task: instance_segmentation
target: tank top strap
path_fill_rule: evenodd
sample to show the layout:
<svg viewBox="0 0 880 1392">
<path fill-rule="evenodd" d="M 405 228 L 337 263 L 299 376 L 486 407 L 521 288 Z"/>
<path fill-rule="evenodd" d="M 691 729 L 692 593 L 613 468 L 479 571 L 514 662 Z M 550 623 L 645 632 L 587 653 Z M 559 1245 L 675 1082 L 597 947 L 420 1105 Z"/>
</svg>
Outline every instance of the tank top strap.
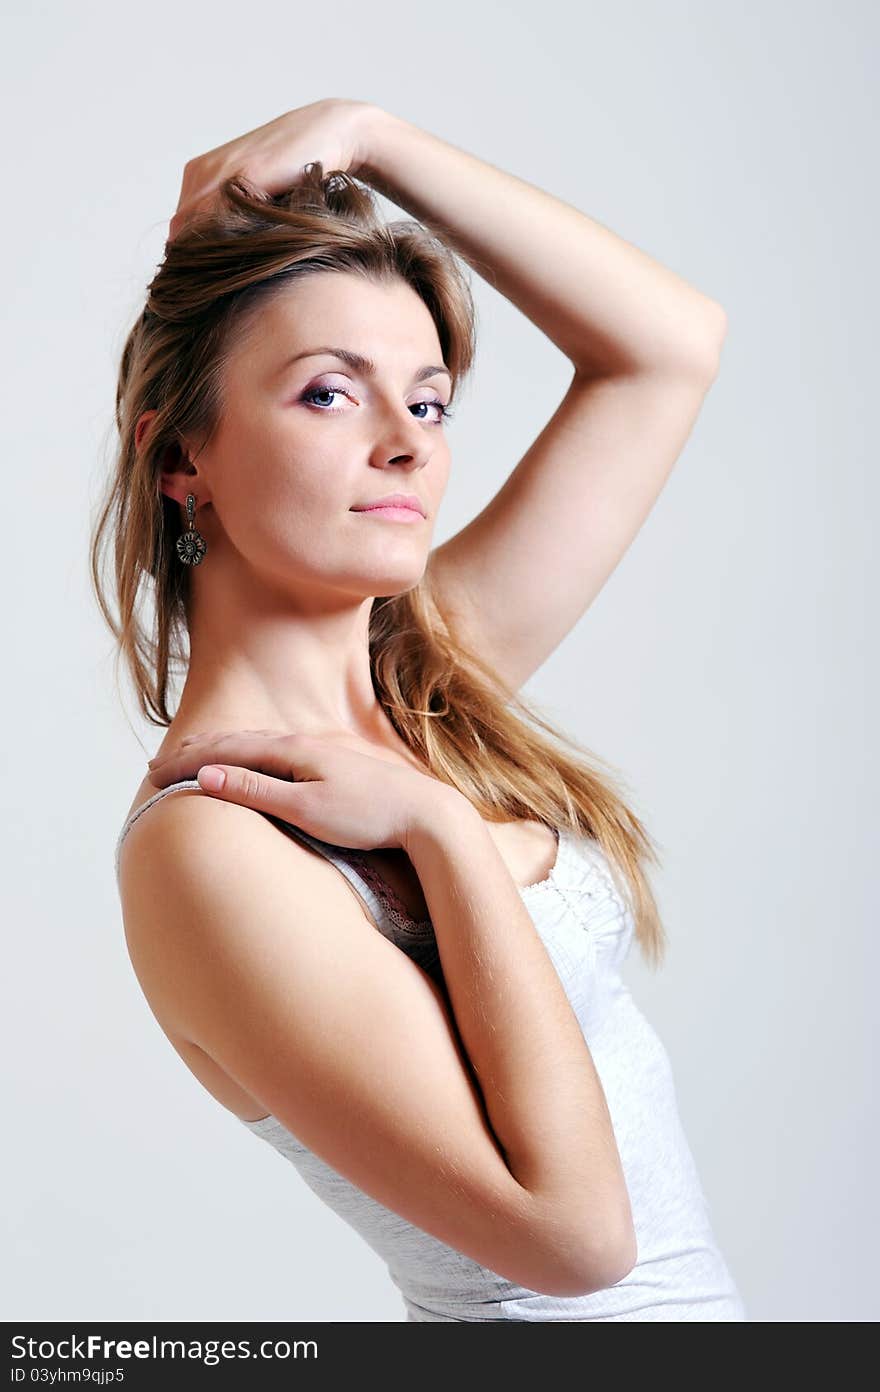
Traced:
<svg viewBox="0 0 880 1392">
<path fill-rule="evenodd" d="M 114 860 L 116 875 L 118 880 L 121 849 L 125 836 L 137 820 L 156 802 L 163 797 L 173 792 L 183 789 L 194 789 L 200 792 L 204 792 L 196 778 L 177 782 L 160 789 L 143 803 L 132 811 L 126 819 L 119 833 L 116 843 Z"/>
<path fill-rule="evenodd" d="M 329 860 L 342 873 L 365 904 L 372 918 L 383 935 L 398 943 L 403 939 L 416 942 L 434 936 L 430 920 L 413 920 L 391 891 L 370 867 L 356 868 L 361 853 L 353 848 L 338 847 L 317 838 L 290 822 L 273 814 L 262 813 L 282 830 L 293 835 Z M 159 799 L 177 791 L 188 789 L 204 792 L 196 778 L 174 782 L 159 790 L 131 813 L 120 830 L 115 849 L 115 870 L 118 879 L 122 843 L 131 827 Z"/>
</svg>

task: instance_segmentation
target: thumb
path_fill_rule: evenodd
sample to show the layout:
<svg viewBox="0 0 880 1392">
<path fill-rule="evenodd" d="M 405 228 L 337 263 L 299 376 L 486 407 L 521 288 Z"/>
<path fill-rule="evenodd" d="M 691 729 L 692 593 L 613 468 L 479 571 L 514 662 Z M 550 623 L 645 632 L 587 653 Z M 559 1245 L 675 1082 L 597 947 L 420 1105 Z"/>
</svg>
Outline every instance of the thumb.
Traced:
<svg viewBox="0 0 880 1392">
<path fill-rule="evenodd" d="M 205 765 L 198 770 L 197 779 L 202 789 L 230 801 L 261 810 L 270 810 L 279 800 L 278 794 L 288 786 L 280 780 L 271 778 L 248 767 L 215 765 Z"/>
<path fill-rule="evenodd" d="M 220 792 L 224 790 L 228 782 L 226 769 L 221 766 L 210 765 L 200 768 L 197 772 L 197 779 L 202 789 L 212 792 Z"/>
</svg>

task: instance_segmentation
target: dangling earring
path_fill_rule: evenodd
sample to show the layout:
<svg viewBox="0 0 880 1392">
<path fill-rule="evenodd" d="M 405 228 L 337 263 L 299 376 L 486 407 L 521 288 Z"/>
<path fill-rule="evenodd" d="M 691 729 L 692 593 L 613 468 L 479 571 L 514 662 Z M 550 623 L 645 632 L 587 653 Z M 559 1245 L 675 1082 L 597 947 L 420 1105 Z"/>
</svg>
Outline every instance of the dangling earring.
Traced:
<svg viewBox="0 0 880 1392">
<path fill-rule="evenodd" d="M 186 500 L 187 518 L 187 530 L 178 537 L 176 543 L 177 552 L 182 562 L 188 565 L 196 565 L 200 564 L 205 554 L 207 547 L 205 540 L 194 525 L 194 517 L 196 502 L 195 494 L 189 493 Z"/>
</svg>

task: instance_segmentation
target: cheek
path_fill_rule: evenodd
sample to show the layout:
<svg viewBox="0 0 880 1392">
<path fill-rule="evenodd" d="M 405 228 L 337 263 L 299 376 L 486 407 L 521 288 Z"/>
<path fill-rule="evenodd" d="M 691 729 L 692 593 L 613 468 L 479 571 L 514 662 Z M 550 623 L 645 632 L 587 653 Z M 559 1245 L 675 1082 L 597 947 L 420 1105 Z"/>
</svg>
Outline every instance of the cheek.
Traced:
<svg viewBox="0 0 880 1392">
<path fill-rule="evenodd" d="M 319 457 L 316 450 L 306 457 L 300 445 L 294 455 L 289 444 L 280 449 L 278 440 L 267 441 L 262 453 L 251 440 L 247 454 L 238 459 L 224 480 L 218 505 L 223 526 L 236 549 L 256 563 L 273 568 L 276 562 L 288 565 L 299 555 L 311 570 L 316 562 L 335 554 L 334 540 L 342 544 L 341 531 L 347 519 L 348 509 L 357 496 L 346 484 L 346 476 L 335 459 Z"/>
<path fill-rule="evenodd" d="M 274 511 L 288 512 L 295 507 L 307 511 L 325 506 L 333 488 L 334 472 L 329 458 L 322 458 L 321 452 L 299 437 L 294 441 L 279 428 L 258 427 L 255 423 L 241 438 L 238 447 L 225 449 L 220 491 L 225 506 L 268 514 Z"/>
<path fill-rule="evenodd" d="M 451 470 L 451 457 L 447 445 L 442 451 L 438 451 L 430 463 L 428 477 L 428 485 L 435 508 L 440 504 L 447 487 Z"/>
</svg>

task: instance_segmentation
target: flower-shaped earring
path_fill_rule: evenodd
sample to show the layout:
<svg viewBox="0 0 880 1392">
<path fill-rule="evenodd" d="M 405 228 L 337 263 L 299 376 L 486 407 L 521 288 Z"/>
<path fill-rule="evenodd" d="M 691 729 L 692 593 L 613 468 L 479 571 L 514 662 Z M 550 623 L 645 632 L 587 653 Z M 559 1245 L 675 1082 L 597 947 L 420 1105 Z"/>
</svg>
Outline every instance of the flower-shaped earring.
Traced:
<svg viewBox="0 0 880 1392">
<path fill-rule="evenodd" d="M 195 495 L 189 493 L 186 500 L 187 518 L 187 530 L 178 537 L 176 543 L 177 552 L 182 562 L 188 565 L 197 565 L 201 563 L 207 549 L 205 540 L 194 525 L 194 518 L 196 503 Z"/>
</svg>

